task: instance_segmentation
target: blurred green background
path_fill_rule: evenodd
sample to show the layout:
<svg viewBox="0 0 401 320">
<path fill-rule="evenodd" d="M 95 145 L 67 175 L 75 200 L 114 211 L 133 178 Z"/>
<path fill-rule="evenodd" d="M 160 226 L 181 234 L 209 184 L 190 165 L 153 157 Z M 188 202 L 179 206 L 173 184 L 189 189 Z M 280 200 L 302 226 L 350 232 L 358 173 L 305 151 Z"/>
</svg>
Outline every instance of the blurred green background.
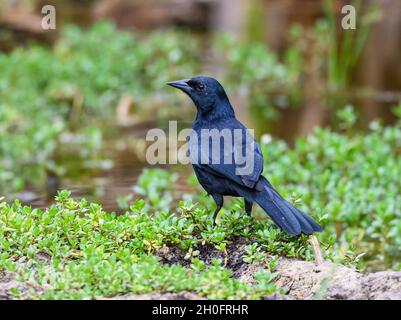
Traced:
<svg viewBox="0 0 401 320">
<path fill-rule="evenodd" d="M 401 113 L 401 3 L 396 0 L 359 1 L 319 0 L 253 0 L 191 0 L 152 0 L 53 1 L 1 0 L 0 6 L 0 194 L 10 201 L 18 198 L 24 203 L 43 208 L 50 205 L 58 189 L 70 189 L 73 195 L 99 201 L 107 210 L 121 212 L 138 196 L 149 197 L 155 209 L 166 207 L 186 193 L 196 192 L 198 185 L 186 181 L 192 178 L 190 166 L 164 166 L 166 173 L 141 171 L 148 166 L 145 157 L 147 130 L 155 127 L 167 129 L 169 120 L 178 120 L 183 128 L 190 127 L 195 111 L 188 98 L 165 86 L 165 82 L 204 73 L 219 79 L 227 90 L 238 116 L 249 128 L 253 128 L 265 151 L 266 165 L 265 173 L 286 197 L 301 195 L 307 209 L 326 219 L 327 227 L 324 237 L 329 246 L 337 246 L 344 256 L 369 252 L 363 263 L 374 268 L 400 268 L 401 226 L 400 176 L 401 132 L 399 120 Z M 53 4 L 57 11 L 57 30 L 41 29 L 41 9 L 44 4 Z M 347 4 L 355 5 L 357 26 L 355 30 L 343 30 L 341 8 Z"/>
</svg>

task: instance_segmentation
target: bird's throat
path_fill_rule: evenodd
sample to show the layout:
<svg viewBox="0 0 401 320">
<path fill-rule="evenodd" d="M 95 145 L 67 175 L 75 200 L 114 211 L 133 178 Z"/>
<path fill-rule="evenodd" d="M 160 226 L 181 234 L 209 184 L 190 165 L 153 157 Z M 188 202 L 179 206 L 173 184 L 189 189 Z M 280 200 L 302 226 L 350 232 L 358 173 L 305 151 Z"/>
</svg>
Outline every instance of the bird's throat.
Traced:
<svg viewBox="0 0 401 320">
<path fill-rule="evenodd" d="M 217 120 L 224 119 L 235 118 L 235 114 L 234 110 L 229 102 L 227 102 L 223 104 L 222 103 L 218 103 L 214 104 L 202 109 L 198 108 L 197 116 L 196 120 L 202 120 L 210 122 L 215 121 L 219 121 Z"/>
</svg>

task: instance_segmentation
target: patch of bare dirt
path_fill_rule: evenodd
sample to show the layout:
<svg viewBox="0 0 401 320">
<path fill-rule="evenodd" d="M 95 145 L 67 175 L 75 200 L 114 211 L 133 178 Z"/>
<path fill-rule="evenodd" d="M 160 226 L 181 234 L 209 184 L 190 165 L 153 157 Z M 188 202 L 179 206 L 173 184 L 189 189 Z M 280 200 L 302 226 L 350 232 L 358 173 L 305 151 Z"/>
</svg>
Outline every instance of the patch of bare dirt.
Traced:
<svg viewBox="0 0 401 320">
<path fill-rule="evenodd" d="M 0 300 L 9 300 L 13 299 L 13 297 L 10 290 L 14 289 L 18 289 L 19 293 L 23 294 L 23 293 L 27 291 L 32 287 L 27 284 L 24 283 L 16 280 L 14 274 L 7 271 L 0 271 Z"/>
<path fill-rule="evenodd" d="M 210 265 L 213 259 L 217 258 L 222 260 L 225 267 L 231 269 L 234 278 L 251 283 L 255 282 L 253 275 L 256 271 L 267 268 L 263 263 L 256 263 L 248 264 L 243 261 L 243 256 L 245 251 L 245 247 L 248 243 L 244 238 L 239 238 L 227 245 L 226 252 L 215 249 L 213 245 L 208 244 L 199 246 L 197 249 L 200 253 L 196 256 L 208 265 Z M 161 259 L 161 263 L 173 264 L 177 263 L 188 267 L 191 263 L 190 260 L 185 258 L 186 252 L 178 248 L 178 246 L 172 247 L 164 247 L 158 250 L 156 253 Z"/>
<path fill-rule="evenodd" d="M 401 300 L 401 271 L 385 271 L 373 273 L 362 273 L 350 268 L 327 261 L 319 265 L 309 262 L 281 257 L 274 272 L 278 275 L 276 282 L 277 286 L 285 290 L 287 295 L 283 296 L 278 294 L 267 297 L 264 299 L 321 299 L 338 300 L 397 299 Z M 199 252 L 197 256 L 208 264 L 212 262 L 213 258 L 221 258 L 226 268 L 232 269 L 233 277 L 248 283 L 255 283 L 253 275 L 256 271 L 267 268 L 266 263 L 244 263 L 243 258 L 247 241 L 243 239 L 238 239 L 227 246 L 226 252 L 219 251 L 209 244 L 196 248 Z M 126 294 L 104 299 L 133 300 L 186 300 L 201 299 L 201 297 L 191 292 L 169 293 L 162 293 L 155 292 L 144 294 Z M 13 298 L 9 290 L 16 287 L 22 294 L 32 288 L 31 285 L 17 281 L 12 273 L 0 271 L 0 300 Z M 161 248 L 156 253 L 161 259 L 161 263 L 172 264 L 180 264 L 186 266 L 190 266 L 190 259 L 186 258 L 186 253 L 175 246 Z M 50 257 L 45 256 L 41 257 L 45 260 Z"/>
<path fill-rule="evenodd" d="M 276 284 L 286 291 L 286 296 L 274 295 L 266 299 L 319 299 L 340 300 L 392 299 L 401 300 L 401 272 L 393 271 L 387 271 L 372 273 L 362 273 L 350 268 L 327 261 L 319 265 L 311 262 L 285 258 L 281 258 L 274 272 L 278 274 Z M 223 259 L 225 267 L 231 269 L 235 278 L 250 283 L 255 283 L 253 275 L 257 271 L 268 267 L 263 263 L 256 263 L 248 264 L 243 261 L 244 248 L 247 243 L 245 239 L 238 239 L 227 246 L 226 254 L 210 245 L 199 246 L 199 258 L 209 265 L 214 257 Z M 162 262 L 171 264 L 178 263 L 189 266 L 190 261 L 184 257 L 186 253 L 176 247 L 172 248 L 165 248 L 165 251 L 158 252 Z"/>
</svg>

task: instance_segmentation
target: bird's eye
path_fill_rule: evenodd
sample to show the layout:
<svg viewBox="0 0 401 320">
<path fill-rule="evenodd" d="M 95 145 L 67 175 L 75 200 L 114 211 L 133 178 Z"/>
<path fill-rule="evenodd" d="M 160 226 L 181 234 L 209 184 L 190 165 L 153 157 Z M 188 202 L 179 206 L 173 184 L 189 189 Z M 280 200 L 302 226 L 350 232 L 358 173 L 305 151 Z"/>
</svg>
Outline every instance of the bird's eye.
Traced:
<svg viewBox="0 0 401 320">
<path fill-rule="evenodd" d="M 204 89 L 205 85 L 202 83 L 198 83 L 195 89 L 198 91 L 202 91 Z"/>
<path fill-rule="evenodd" d="M 194 90 L 199 92 L 204 90 L 205 86 L 202 82 L 197 81 L 193 80 L 191 80 L 187 82 Z"/>
</svg>

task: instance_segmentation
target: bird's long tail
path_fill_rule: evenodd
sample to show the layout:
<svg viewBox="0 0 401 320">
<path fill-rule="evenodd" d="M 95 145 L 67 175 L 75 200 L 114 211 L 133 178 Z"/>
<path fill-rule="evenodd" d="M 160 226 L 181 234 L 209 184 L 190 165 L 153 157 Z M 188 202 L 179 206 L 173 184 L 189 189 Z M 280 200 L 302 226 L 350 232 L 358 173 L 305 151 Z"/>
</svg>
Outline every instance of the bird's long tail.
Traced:
<svg viewBox="0 0 401 320">
<path fill-rule="evenodd" d="M 264 188 L 254 194 L 254 201 L 257 202 L 279 227 L 290 234 L 296 236 L 302 233 L 309 235 L 313 233 L 322 231 L 321 226 L 310 217 L 295 207 L 281 196 L 266 179 L 262 177 L 260 181 Z"/>
</svg>

